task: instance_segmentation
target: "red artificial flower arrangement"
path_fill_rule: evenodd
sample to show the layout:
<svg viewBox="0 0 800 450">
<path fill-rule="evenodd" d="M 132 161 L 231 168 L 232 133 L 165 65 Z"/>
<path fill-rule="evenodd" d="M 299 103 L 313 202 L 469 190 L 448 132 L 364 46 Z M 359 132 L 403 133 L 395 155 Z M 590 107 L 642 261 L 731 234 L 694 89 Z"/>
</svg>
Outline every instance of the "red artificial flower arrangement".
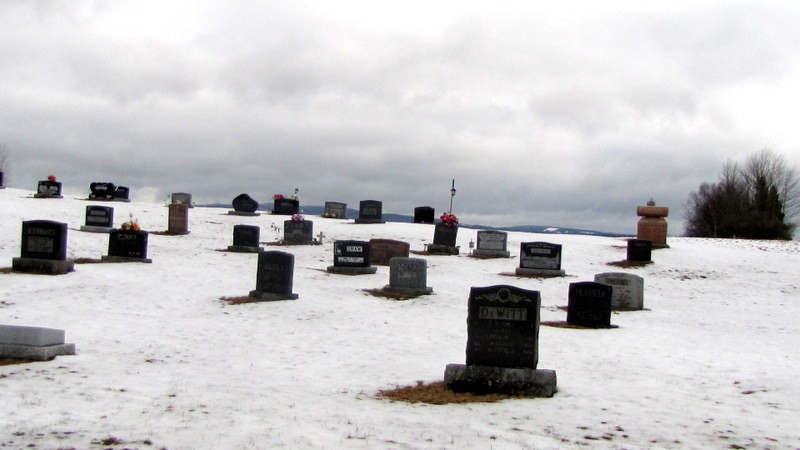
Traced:
<svg viewBox="0 0 800 450">
<path fill-rule="evenodd" d="M 450 213 L 443 213 L 440 217 L 441 222 L 446 226 L 449 227 L 453 227 L 458 226 L 459 222 L 459 221 L 458 217 L 454 214 Z"/>
</svg>

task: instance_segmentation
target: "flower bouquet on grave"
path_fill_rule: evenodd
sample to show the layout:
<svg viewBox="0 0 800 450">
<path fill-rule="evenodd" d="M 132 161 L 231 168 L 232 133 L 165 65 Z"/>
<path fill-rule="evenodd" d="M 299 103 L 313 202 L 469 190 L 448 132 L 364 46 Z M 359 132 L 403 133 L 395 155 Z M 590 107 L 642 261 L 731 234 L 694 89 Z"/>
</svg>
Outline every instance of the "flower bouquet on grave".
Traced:
<svg viewBox="0 0 800 450">
<path fill-rule="evenodd" d="M 338 218 L 338 215 L 332 212 L 328 211 L 327 211 L 322 214 L 322 217 L 327 218 Z"/>
<path fill-rule="evenodd" d="M 56 176 L 51 174 L 47 176 L 47 180 L 51 182 L 56 182 L 57 180 Z"/>
<path fill-rule="evenodd" d="M 446 212 L 441 215 L 440 218 L 442 224 L 447 227 L 457 227 L 459 223 L 458 217 L 454 214 Z"/>
<path fill-rule="evenodd" d="M 302 222 L 304 221 L 304 217 L 302 214 L 296 213 L 298 214 L 293 214 L 291 217 L 291 221 L 294 222 Z"/>
<path fill-rule="evenodd" d="M 273 196 L 274 201 L 275 200 L 279 200 L 284 198 L 284 195 L 279 193 L 275 194 Z"/>
<path fill-rule="evenodd" d="M 125 231 L 140 231 L 140 226 L 137 219 L 134 218 L 132 214 L 129 215 L 129 220 L 121 224 L 121 229 Z"/>
</svg>

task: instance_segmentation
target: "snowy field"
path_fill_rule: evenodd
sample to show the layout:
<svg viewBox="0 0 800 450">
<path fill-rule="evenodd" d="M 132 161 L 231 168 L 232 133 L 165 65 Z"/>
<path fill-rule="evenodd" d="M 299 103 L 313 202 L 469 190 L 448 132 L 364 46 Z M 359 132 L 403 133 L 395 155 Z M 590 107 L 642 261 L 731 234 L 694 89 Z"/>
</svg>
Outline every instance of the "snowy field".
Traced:
<svg viewBox="0 0 800 450">
<path fill-rule="evenodd" d="M 800 448 L 800 242 L 778 242 L 669 238 L 671 248 L 653 251 L 654 264 L 638 269 L 619 269 L 606 264 L 626 258 L 624 238 L 509 233 L 510 259 L 478 260 L 465 256 L 477 230 L 460 229 L 461 256 L 426 256 L 433 295 L 401 302 L 367 296 L 362 289 L 383 287 L 389 280 L 388 267 L 379 267 L 376 274 L 352 277 L 328 274 L 334 240 L 384 238 L 408 241 L 414 251 L 433 239 L 433 226 L 416 224 L 356 225 L 349 221 L 308 217 L 326 237 L 323 246 L 282 247 L 295 255 L 294 301 L 228 305 L 219 298 L 245 295 L 255 287 L 256 255 L 220 252 L 231 244 L 234 224 L 260 224 L 262 241 L 274 241 L 273 223 L 282 226 L 283 217 L 262 216 L 250 218 L 228 216 L 225 209 L 191 208 L 188 236 L 150 235 L 149 255 L 154 264 L 80 264 L 67 276 L 0 273 L 0 324 L 65 328 L 68 342 L 76 344 L 77 354 L 47 362 L 0 366 L 0 448 L 163 448 L 174 449 L 349 448 L 473 448 L 477 449 L 554 448 L 728 448 L 767 449 Z M 645 278 L 645 311 L 615 313 L 611 319 L 618 329 L 588 330 L 540 327 L 539 368 L 557 370 L 559 392 L 552 398 L 438 406 L 387 401 L 374 396 L 380 389 L 442 380 L 445 364 L 465 361 L 467 299 L 470 287 L 506 284 L 542 292 L 542 321 L 565 321 L 568 283 L 591 280 L 597 272 L 629 271 Z M 68 257 L 99 259 L 107 251 L 107 235 L 79 232 L 87 204 L 114 206 L 117 227 L 132 212 L 146 231 L 165 231 L 168 209 L 161 204 L 88 202 L 80 199 L 33 199 L 31 191 L 0 189 L 0 266 L 8 268 L 19 253 L 22 220 L 52 219 L 69 224 Z M 532 279 L 501 276 L 518 266 L 519 243 L 545 240 L 563 245 L 564 278 Z"/>
</svg>

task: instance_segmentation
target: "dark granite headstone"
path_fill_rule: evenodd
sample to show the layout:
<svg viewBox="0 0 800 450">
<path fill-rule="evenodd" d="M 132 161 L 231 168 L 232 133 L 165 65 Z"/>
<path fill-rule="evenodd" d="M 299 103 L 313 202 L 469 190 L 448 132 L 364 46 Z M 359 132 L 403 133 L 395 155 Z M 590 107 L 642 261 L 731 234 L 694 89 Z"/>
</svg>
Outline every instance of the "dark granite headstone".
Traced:
<svg viewBox="0 0 800 450">
<path fill-rule="evenodd" d="M 435 211 L 433 207 L 427 206 L 423 206 L 414 208 L 414 223 L 426 223 L 433 224 L 435 221 Z"/>
<path fill-rule="evenodd" d="M 86 207 L 85 222 L 85 226 L 96 227 L 102 227 L 111 228 L 113 227 L 114 209 L 113 207 L 98 206 L 94 205 L 90 205 Z"/>
<path fill-rule="evenodd" d="M 293 285 L 294 255 L 285 252 L 273 251 L 259 252 L 258 259 L 256 282 L 256 289 L 250 292 L 249 296 L 263 300 L 280 300 L 297 299 L 299 295 L 292 293 Z"/>
<path fill-rule="evenodd" d="M 610 328 L 611 307 L 612 297 L 612 287 L 607 285 L 591 282 L 569 283 L 567 323 L 592 328 Z"/>
<path fill-rule="evenodd" d="M 458 226 L 447 226 L 441 223 L 437 223 L 435 227 L 434 233 L 433 244 L 452 247 L 456 246 L 458 230 Z"/>
<path fill-rule="evenodd" d="M 541 300 L 539 292 L 505 285 L 484 287 L 471 287 L 468 308 L 468 333 L 466 359 L 466 364 L 510 368 L 523 368 L 536 369 L 538 361 L 538 348 L 539 316 Z"/>
<path fill-rule="evenodd" d="M 520 267 L 527 269 L 536 269 L 561 270 L 561 260 L 562 246 L 558 244 L 554 244 L 545 242 L 526 242 L 521 244 Z"/>
<path fill-rule="evenodd" d="M 1 170 L 0 173 L 0 189 L 1 189 L 5 188 L 4 181 L 4 174 Z"/>
<path fill-rule="evenodd" d="M 114 199 L 115 184 L 108 182 L 94 182 L 90 183 L 90 192 L 89 196 L 90 199 L 98 199 L 109 200 Z"/>
<path fill-rule="evenodd" d="M 22 222 L 22 241 L 21 258 L 29 258 L 53 260 L 66 260 L 67 232 L 67 224 L 53 221 L 41 220 L 33 220 Z"/>
<path fill-rule="evenodd" d="M 346 219 L 347 217 L 347 207 L 346 203 L 333 202 L 325 201 L 325 210 L 323 216 L 329 218 Z"/>
<path fill-rule="evenodd" d="M 188 224 L 188 205 L 175 203 L 168 205 L 168 227 L 167 234 L 181 235 L 189 233 Z"/>
<path fill-rule="evenodd" d="M 634 239 L 628 239 L 627 244 L 627 261 L 647 262 L 651 262 L 652 242 L 648 240 Z"/>
<path fill-rule="evenodd" d="M 370 254 L 371 264 L 376 265 L 389 265 L 392 257 L 409 257 L 410 251 L 410 244 L 402 241 L 389 239 L 370 239 Z"/>
<path fill-rule="evenodd" d="M 298 221 L 286 220 L 284 223 L 284 237 L 283 242 L 287 244 L 308 245 L 313 243 L 313 221 L 307 220 Z"/>
<path fill-rule="evenodd" d="M 253 213 L 258 209 L 259 203 L 255 200 L 251 198 L 248 194 L 244 193 L 234 198 L 232 202 L 232 206 L 236 212 Z"/>
<path fill-rule="evenodd" d="M 235 225 L 233 228 L 233 246 L 252 247 L 258 247 L 260 243 L 260 227 L 253 225 Z"/>
<path fill-rule="evenodd" d="M 113 197 L 115 200 L 128 201 L 130 200 L 130 188 L 123 186 L 117 186 L 113 193 Z"/>
<path fill-rule="evenodd" d="M 346 240 L 344 241 L 336 241 L 334 244 L 334 265 L 340 267 L 370 267 L 370 243 L 364 241 Z"/>
<path fill-rule="evenodd" d="M 507 233 L 505 232 L 492 230 L 482 230 L 477 232 L 477 248 L 473 251 L 473 255 L 484 257 L 510 257 L 510 252 L 507 251 Z"/>
<path fill-rule="evenodd" d="M 277 215 L 290 215 L 299 214 L 300 212 L 299 200 L 292 199 L 288 198 L 280 198 L 278 199 L 274 199 L 273 211 L 272 214 Z"/>
<path fill-rule="evenodd" d="M 62 183 L 60 182 L 45 180 L 38 182 L 37 192 L 33 197 L 40 198 L 62 198 Z"/>
<path fill-rule="evenodd" d="M 384 290 L 390 291 L 405 292 L 416 294 L 428 294 L 432 293 L 432 288 L 426 286 L 427 280 L 427 260 L 419 258 L 408 258 L 396 257 L 391 259 L 390 264 L 390 284 L 384 287 Z"/>
<path fill-rule="evenodd" d="M 150 262 L 147 258 L 148 232 L 141 230 L 128 230 L 114 229 L 109 233 L 108 255 L 110 259 L 119 258 L 122 260 L 141 260 Z"/>
<path fill-rule="evenodd" d="M 374 200 L 362 200 L 359 205 L 359 217 L 355 221 L 355 223 L 371 224 L 378 223 L 384 223 L 382 216 L 382 202 Z"/>
</svg>

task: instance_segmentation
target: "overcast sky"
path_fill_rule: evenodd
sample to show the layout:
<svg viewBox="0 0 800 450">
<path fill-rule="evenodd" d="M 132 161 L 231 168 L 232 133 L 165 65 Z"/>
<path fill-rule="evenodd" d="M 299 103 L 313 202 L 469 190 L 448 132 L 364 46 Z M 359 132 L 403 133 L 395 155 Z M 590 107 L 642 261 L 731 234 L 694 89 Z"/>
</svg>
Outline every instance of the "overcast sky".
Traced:
<svg viewBox="0 0 800 450">
<path fill-rule="evenodd" d="M 702 181 L 715 182 L 725 160 L 743 161 L 747 155 L 767 147 L 784 155 L 794 167 L 800 167 L 800 3 L 794 1 L 650 2 L 291 1 L 135 1 L 107 2 L 53 1 L 7 1 L 0 9 L 0 140 L 12 158 L 6 185 L 33 190 L 49 174 L 56 175 L 69 195 L 86 196 L 91 181 L 108 181 L 131 188 L 133 199 L 163 202 L 171 192 L 191 192 L 196 203 L 228 202 L 244 191 L 267 207 L 275 193 L 290 194 L 299 187 L 302 206 L 340 200 L 355 208 L 362 199 L 382 200 L 384 211 L 411 214 L 415 206 L 430 205 L 439 213 L 449 208 L 451 178 L 457 181 L 453 209 L 463 222 L 496 225 L 553 225 L 632 233 L 636 226 L 635 208 L 650 198 L 670 208 L 670 234 L 682 234 L 686 198 Z"/>
</svg>

